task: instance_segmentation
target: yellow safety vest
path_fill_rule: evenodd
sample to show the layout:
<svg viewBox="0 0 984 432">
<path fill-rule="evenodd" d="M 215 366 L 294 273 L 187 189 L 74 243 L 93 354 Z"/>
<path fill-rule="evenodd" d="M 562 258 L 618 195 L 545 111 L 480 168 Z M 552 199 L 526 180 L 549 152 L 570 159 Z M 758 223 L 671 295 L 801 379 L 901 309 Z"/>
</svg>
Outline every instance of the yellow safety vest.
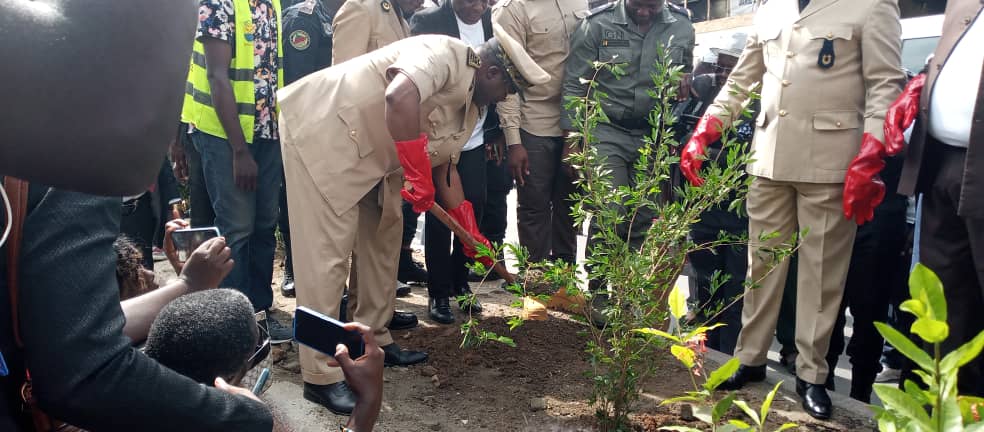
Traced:
<svg viewBox="0 0 984 432">
<path fill-rule="evenodd" d="M 247 143 L 253 143 L 256 112 L 254 75 L 255 69 L 252 13 L 248 0 L 234 0 L 234 14 L 236 22 L 235 40 L 229 74 L 238 112 L 239 121 Z M 189 123 L 202 132 L 221 138 L 228 138 L 212 103 L 210 87 L 207 76 L 205 57 L 202 43 L 195 40 L 185 92 L 185 97 L 181 116 L 182 122 Z M 277 89 L 283 87 L 283 79 L 281 7 L 280 0 L 271 0 L 274 6 L 277 23 L 277 31 L 276 38 L 278 58 Z"/>
</svg>

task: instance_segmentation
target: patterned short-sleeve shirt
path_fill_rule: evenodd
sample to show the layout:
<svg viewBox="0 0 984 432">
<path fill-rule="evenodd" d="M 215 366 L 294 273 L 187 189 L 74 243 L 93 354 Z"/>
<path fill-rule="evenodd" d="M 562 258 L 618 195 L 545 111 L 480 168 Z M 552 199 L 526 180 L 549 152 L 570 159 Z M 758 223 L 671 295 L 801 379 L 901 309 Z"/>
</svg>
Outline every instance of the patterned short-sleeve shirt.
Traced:
<svg viewBox="0 0 984 432">
<path fill-rule="evenodd" d="M 254 130 L 254 138 L 269 139 L 278 139 L 276 105 L 277 73 L 279 68 L 277 44 L 278 34 L 276 12 L 271 0 L 200 0 L 199 21 L 196 38 L 214 38 L 235 44 L 235 32 L 239 30 L 247 32 L 245 38 L 253 43 L 256 118 Z M 237 29 L 234 11 L 234 1 L 249 1 L 252 19 L 245 29 Z"/>
</svg>

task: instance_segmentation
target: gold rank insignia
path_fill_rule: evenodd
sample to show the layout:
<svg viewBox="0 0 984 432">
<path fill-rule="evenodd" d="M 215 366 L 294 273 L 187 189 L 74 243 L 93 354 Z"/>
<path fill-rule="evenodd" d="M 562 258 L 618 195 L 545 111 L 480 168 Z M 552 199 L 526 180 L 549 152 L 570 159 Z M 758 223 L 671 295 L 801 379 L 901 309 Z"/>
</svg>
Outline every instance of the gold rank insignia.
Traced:
<svg viewBox="0 0 984 432">
<path fill-rule="evenodd" d="M 392 10 L 392 4 L 387 0 L 383 0 L 380 4 L 381 7 L 384 12 L 388 12 Z"/>
<path fill-rule="evenodd" d="M 467 62 L 468 66 L 478 69 L 481 67 L 481 59 L 477 53 L 473 49 L 469 47 L 467 55 Z"/>
</svg>

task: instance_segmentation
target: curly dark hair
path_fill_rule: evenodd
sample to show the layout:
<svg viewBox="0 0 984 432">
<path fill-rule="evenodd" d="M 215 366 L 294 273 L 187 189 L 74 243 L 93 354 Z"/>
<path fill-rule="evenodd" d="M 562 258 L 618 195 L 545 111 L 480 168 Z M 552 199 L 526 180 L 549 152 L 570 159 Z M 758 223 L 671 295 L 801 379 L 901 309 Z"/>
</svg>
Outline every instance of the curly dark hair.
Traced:
<svg viewBox="0 0 984 432">
<path fill-rule="evenodd" d="M 139 295 L 149 290 L 147 284 L 141 273 L 143 266 L 143 254 L 140 249 L 131 239 L 126 236 L 121 234 L 114 242 L 113 246 L 117 256 L 117 261 L 116 274 L 119 287 L 121 300 L 125 300 Z"/>
<path fill-rule="evenodd" d="M 212 385 L 217 376 L 229 380 L 242 370 L 255 349 L 259 334 L 251 302 L 244 294 L 232 289 L 212 289 L 181 296 L 165 306 L 152 324 L 145 346 L 145 353 L 170 369 L 206 385 Z"/>
</svg>

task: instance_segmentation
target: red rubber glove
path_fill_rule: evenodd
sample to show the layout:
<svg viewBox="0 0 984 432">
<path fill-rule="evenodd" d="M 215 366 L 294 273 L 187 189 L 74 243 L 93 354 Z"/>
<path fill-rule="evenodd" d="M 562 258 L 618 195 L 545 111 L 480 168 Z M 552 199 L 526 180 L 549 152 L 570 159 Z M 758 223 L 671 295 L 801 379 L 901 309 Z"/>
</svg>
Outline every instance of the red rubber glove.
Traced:
<svg viewBox="0 0 984 432">
<path fill-rule="evenodd" d="M 404 168 L 404 179 L 410 183 L 411 189 L 404 188 L 401 192 L 402 197 L 413 205 L 413 210 L 418 213 L 426 212 L 433 206 L 435 197 L 435 188 L 433 184 L 431 163 L 427 153 L 428 138 L 426 134 L 421 134 L 417 139 L 404 141 L 396 141 L 395 144 L 400 164 Z"/>
<path fill-rule="evenodd" d="M 920 98 L 925 82 L 926 74 L 918 74 L 910 80 L 898 98 L 892 103 L 887 111 L 884 127 L 886 155 L 892 156 L 901 152 L 904 147 L 904 133 L 914 121 L 918 113 Z"/>
<path fill-rule="evenodd" d="M 698 174 L 702 164 L 702 157 L 705 155 L 708 145 L 720 139 L 723 124 L 721 120 L 709 114 L 705 114 L 697 125 L 690 139 L 682 151 L 681 157 L 680 168 L 683 174 L 690 182 L 694 186 L 699 186 L 703 185 L 704 181 Z"/>
<path fill-rule="evenodd" d="M 864 133 L 860 152 L 849 165 L 845 178 L 843 198 L 843 209 L 846 219 L 854 219 L 859 226 L 873 219 L 874 209 L 883 201 L 885 194 L 885 184 L 877 174 L 885 167 L 886 152 L 882 143 L 868 133 Z"/>
<path fill-rule="evenodd" d="M 490 249 L 492 248 L 491 243 L 480 232 L 477 225 L 472 204 L 468 200 L 464 200 L 460 205 L 446 212 L 463 228 L 471 235 L 476 242 L 481 243 Z M 474 244 L 469 244 L 462 240 L 466 256 L 470 258 L 474 259 L 478 252 Z M 492 268 L 494 264 L 493 260 L 488 257 L 484 256 L 477 260 L 488 268 Z"/>
</svg>

